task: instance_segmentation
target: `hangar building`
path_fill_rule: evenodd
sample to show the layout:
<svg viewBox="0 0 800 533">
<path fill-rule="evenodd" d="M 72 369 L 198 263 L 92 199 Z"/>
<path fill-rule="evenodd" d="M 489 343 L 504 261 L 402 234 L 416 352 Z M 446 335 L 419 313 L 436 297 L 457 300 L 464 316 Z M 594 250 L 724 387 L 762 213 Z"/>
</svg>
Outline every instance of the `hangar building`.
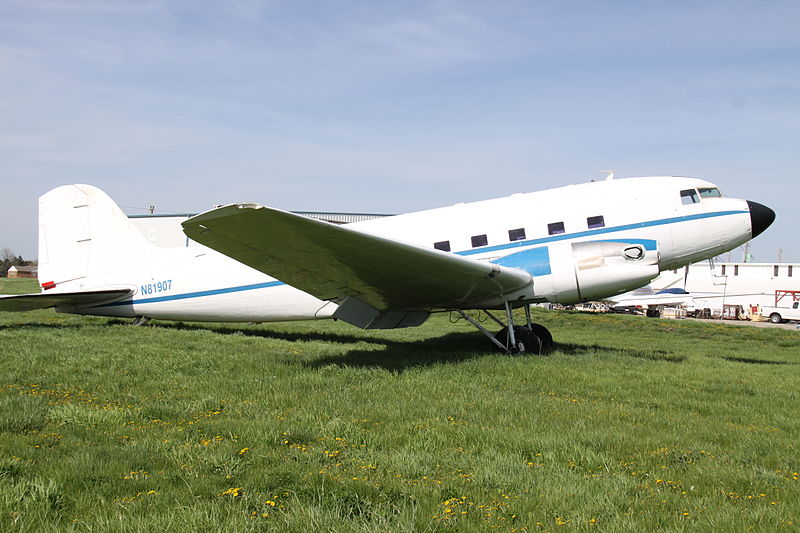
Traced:
<svg viewBox="0 0 800 533">
<path fill-rule="evenodd" d="M 134 225 L 146 238 L 151 244 L 162 247 L 174 247 L 199 246 L 199 244 L 189 239 L 182 231 L 181 223 L 194 215 L 193 213 L 185 213 L 181 214 L 163 214 L 129 215 L 129 218 Z M 296 214 L 339 224 L 343 224 L 390 216 L 385 214 L 349 213 L 298 211 L 292 212 Z"/>
</svg>

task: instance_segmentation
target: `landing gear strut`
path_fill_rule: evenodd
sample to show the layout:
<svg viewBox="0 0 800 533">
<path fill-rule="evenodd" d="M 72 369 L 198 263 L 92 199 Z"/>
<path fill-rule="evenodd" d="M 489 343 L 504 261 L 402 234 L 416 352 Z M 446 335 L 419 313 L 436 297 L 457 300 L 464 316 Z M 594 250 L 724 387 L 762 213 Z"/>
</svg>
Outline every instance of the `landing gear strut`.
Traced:
<svg viewBox="0 0 800 533">
<path fill-rule="evenodd" d="M 544 354 L 549 351 L 553 343 L 552 335 L 543 325 L 532 323 L 529 306 L 525 305 L 526 325 L 518 326 L 513 324 L 512 306 L 506 301 L 505 308 L 508 321 L 508 326 L 486 310 L 484 310 L 487 316 L 500 325 L 502 329 L 495 335 L 491 334 L 488 330 L 461 310 L 457 310 L 460 315 L 475 326 L 495 344 L 501 351 L 511 354 L 527 353 Z"/>
</svg>

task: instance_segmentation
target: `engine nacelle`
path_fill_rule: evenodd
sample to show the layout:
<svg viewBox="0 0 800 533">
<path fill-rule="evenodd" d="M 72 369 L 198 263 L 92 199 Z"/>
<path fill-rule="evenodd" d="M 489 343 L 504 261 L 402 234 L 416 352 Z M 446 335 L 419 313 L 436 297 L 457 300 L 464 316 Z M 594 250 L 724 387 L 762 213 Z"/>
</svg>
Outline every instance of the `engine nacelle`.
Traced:
<svg viewBox="0 0 800 533">
<path fill-rule="evenodd" d="M 553 244 L 545 247 L 530 249 L 500 259 L 497 263 L 526 270 L 533 276 L 532 295 L 529 287 L 524 290 L 526 294 L 510 295 L 510 300 L 521 299 L 545 300 L 567 305 L 585 301 L 600 299 L 633 290 L 647 284 L 659 274 L 659 256 L 655 241 L 644 241 L 637 240 L 629 242 L 609 241 L 596 241 L 576 243 Z"/>
<path fill-rule="evenodd" d="M 580 243 L 549 246 L 552 272 L 550 280 L 534 278 L 534 292 L 537 297 L 543 297 L 554 303 L 569 304 L 603 298 L 633 290 L 647 284 L 659 274 L 658 259 L 658 252 L 654 250 L 648 251 L 645 243 L 599 242 L 586 242 Z"/>
</svg>

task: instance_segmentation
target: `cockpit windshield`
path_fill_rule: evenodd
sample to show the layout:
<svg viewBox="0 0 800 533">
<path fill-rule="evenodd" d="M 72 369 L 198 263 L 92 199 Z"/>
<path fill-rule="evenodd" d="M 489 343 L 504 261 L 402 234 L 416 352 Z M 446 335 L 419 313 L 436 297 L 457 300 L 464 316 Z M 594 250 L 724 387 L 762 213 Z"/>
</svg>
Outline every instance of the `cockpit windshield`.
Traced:
<svg viewBox="0 0 800 533">
<path fill-rule="evenodd" d="M 695 203 L 699 203 L 700 200 L 695 189 L 688 189 L 680 191 L 680 195 L 681 201 L 683 205 L 689 205 Z"/>
<path fill-rule="evenodd" d="M 701 198 L 707 198 L 722 197 L 722 195 L 718 188 L 715 187 L 711 188 L 697 188 Z"/>
</svg>

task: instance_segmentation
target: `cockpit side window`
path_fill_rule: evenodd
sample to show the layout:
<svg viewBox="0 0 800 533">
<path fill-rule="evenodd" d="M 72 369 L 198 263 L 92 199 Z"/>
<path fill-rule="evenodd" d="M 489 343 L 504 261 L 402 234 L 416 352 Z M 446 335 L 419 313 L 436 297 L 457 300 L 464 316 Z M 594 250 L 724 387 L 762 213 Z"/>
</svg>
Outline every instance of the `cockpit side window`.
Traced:
<svg viewBox="0 0 800 533">
<path fill-rule="evenodd" d="M 714 187 L 715 188 L 698 188 L 698 191 L 701 198 L 723 197 L 718 188 Z"/>
<path fill-rule="evenodd" d="M 701 202 L 696 190 L 694 189 L 684 190 L 680 191 L 681 203 L 684 205 L 688 205 Z"/>
</svg>

